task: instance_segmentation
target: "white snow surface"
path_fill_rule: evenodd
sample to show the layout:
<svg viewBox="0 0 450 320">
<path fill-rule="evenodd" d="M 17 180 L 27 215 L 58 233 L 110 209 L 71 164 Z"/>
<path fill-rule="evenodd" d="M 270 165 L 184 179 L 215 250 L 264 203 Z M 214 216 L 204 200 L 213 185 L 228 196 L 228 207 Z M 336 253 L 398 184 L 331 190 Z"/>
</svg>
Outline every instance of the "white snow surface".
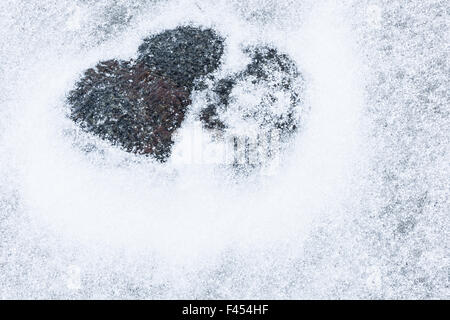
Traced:
<svg viewBox="0 0 450 320">
<path fill-rule="evenodd" d="M 152 1 L 140 0 L 4 0 L 0 2 L 0 298 L 127 299 L 262 299 L 330 299 L 449 298 L 450 120 L 449 1 L 430 0 L 356 0 L 352 1 L 276 0 Z M 190 160 L 161 164 L 144 157 L 133 156 L 81 131 L 67 117 L 66 94 L 85 70 L 102 60 L 115 58 L 128 59 L 135 57 L 139 44 L 146 36 L 184 24 L 215 28 L 227 41 L 220 74 L 238 70 L 246 63 L 240 48 L 250 44 L 271 44 L 294 59 L 306 80 L 301 129 L 268 174 L 234 175 L 233 169 L 207 160 L 221 146 L 202 130 L 194 116 L 189 116 L 177 135 L 173 152 Z M 83 152 L 87 145 L 95 145 L 98 152 Z M 236 122 L 236 130 L 249 130 Z M 193 110 L 203 102 L 199 96 Z"/>
</svg>

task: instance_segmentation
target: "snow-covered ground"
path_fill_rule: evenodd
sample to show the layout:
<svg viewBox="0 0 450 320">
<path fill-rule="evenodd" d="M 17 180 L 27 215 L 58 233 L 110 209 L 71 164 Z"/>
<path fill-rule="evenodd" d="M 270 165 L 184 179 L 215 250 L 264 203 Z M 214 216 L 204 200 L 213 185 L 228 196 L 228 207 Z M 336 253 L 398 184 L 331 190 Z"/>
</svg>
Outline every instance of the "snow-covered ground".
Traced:
<svg viewBox="0 0 450 320">
<path fill-rule="evenodd" d="M 449 298 L 450 124 L 449 2 L 442 0 L 356 0 L 352 1 L 276 0 L 220 1 L 80 0 L 0 1 L 0 298 L 289 298 Z M 305 99 L 299 133 L 268 171 L 243 176 L 235 175 L 232 169 L 208 158 L 219 150 L 227 150 L 202 130 L 194 116 L 189 117 L 179 132 L 173 153 L 182 156 L 162 165 L 144 157 L 132 156 L 82 132 L 66 117 L 65 96 L 85 69 L 104 59 L 134 57 L 141 40 L 151 34 L 186 23 L 214 28 L 228 41 L 221 73 L 240 69 L 246 62 L 240 49 L 243 44 L 269 43 L 294 58 L 305 79 Z M 203 103 L 200 96 L 194 100 L 193 110 Z M 97 152 L 83 152 L 95 145 Z"/>
</svg>

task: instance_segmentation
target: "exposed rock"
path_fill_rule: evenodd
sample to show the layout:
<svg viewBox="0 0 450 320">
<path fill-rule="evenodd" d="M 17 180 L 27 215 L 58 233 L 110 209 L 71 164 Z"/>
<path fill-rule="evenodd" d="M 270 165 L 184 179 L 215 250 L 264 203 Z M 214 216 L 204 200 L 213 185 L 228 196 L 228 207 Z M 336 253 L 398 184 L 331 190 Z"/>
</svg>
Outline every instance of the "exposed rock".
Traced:
<svg viewBox="0 0 450 320">
<path fill-rule="evenodd" d="M 281 150 L 283 146 L 296 131 L 299 124 L 299 110 L 303 88 L 303 79 L 294 62 L 285 54 L 279 53 L 276 49 L 265 46 L 246 48 L 245 52 L 250 58 L 250 63 L 241 71 L 215 81 L 205 92 L 207 106 L 200 111 L 199 117 L 202 122 L 203 127 L 215 133 L 213 137 L 225 139 L 234 151 L 232 164 L 240 172 L 248 173 L 250 169 L 259 167 L 270 162 Z"/>
<path fill-rule="evenodd" d="M 165 161 L 170 154 L 170 150 L 173 143 L 172 134 L 182 123 L 187 107 L 190 103 L 188 91 L 177 86 L 170 80 L 154 73 L 140 63 L 112 60 L 98 63 L 95 68 L 88 69 L 82 79 L 77 83 L 76 87 L 69 95 L 68 100 L 71 105 L 71 113 L 70 117 L 84 129 L 125 148 L 129 152 L 153 155 L 158 160 Z"/>
<path fill-rule="evenodd" d="M 225 131 L 234 125 L 228 119 L 240 119 L 260 132 L 269 131 L 274 129 L 279 130 L 281 135 L 289 135 L 297 129 L 297 108 L 300 101 L 303 80 L 295 64 L 287 55 L 278 53 L 276 49 L 267 47 L 247 48 L 246 53 L 250 55 L 251 61 L 244 70 L 223 79 L 216 81 L 211 90 L 207 95 L 208 106 L 199 114 L 205 128 Z"/>
<path fill-rule="evenodd" d="M 171 79 L 180 86 L 192 90 L 195 80 L 214 71 L 219 67 L 224 48 L 224 40 L 220 37 L 211 29 L 200 29 L 195 27 L 185 26 L 173 30 L 169 30 L 145 39 L 143 44 L 139 48 L 139 52 L 138 61 L 142 61 L 155 72 Z"/>
<path fill-rule="evenodd" d="M 163 163 L 170 154 L 173 142 L 172 135 L 181 125 L 190 101 L 189 97 L 197 80 L 218 68 L 223 51 L 223 40 L 212 30 L 186 26 L 166 31 L 146 39 L 139 49 L 138 59 L 134 61 L 111 60 L 102 62 L 87 71 L 67 97 L 71 112 L 70 117 L 86 131 L 97 135 L 130 152 L 151 155 Z"/>
<path fill-rule="evenodd" d="M 287 55 L 279 53 L 276 49 L 264 46 L 247 48 L 245 52 L 251 60 L 244 70 L 221 79 L 214 79 L 212 73 L 218 69 L 224 49 L 224 40 L 211 29 L 204 29 L 188 26 L 184 26 L 155 35 L 145 39 L 138 49 L 138 58 L 134 61 L 110 60 L 98 63 L 94 68 L 88 69 L 69 94 L 70 116 L 81 128 L 133 153 L 150 155 L 163 163 L 170 156 L 174 133 L 181 125 L 188 107 L 193 89 L 206 91 L 207 105 L 200 113 L 200 118 L 205 128 L 223 132 L 236 143 L 242 138 L 246 141 L 245 152 L 250 152 L 249 137 L 235 131 L 240 130 L 256 132 L 257 140 L 261 141 L 264 135 L 269 136 L 270 144 L 274 144 L 273 131 L 277 131 L 278 136 L 290 136 L 296 129 L 298 116 L 297 111 L 300 100 L 302 78 L 294 63 Z M 200 87 L 212 81 L 213 86 Z M 208 77 L 211 81 L 200 81 Z"/>
</svg>

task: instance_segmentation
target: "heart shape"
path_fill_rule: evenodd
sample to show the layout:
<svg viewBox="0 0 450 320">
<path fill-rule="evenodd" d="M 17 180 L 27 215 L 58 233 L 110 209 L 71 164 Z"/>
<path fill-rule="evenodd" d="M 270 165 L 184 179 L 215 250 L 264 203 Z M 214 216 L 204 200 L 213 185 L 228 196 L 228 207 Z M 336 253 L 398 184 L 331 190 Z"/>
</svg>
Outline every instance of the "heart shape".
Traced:
<svg viewBox="0 0 450 320">
<path fill-rule="evenodd" d="M 213 30 L 189 26 L 183 26 L 145 38 L 139 47 L 137 60 L 124 61 L 115 59 L 99 62 L 96 66 L 85 71 L 82 77 L 68 94 L 67 101 L 70 106 L 70 118 L 84 130 L 100 137 L 133 153 L 149 155 L 162 162 L 166 161 L 170 155 L 173 142 L 172 135 L 182 124 L 188 107 L 191 103 L 190 97 L 199 81 L 209 76 L 213 84 L 207 91 L 207 106 L 201 110 L 199 117 L 205 129 L 226 131 L 230 126 L 225 117 L 226 113 L 235 112 L 246 121 L 255 120 L 261 133 L 275 128 L 285 135 L 295 132 L 297 125 L 296 109 L 300 102 L 300 92 L 294 84 L 302 77 L 295 64 L 287 55 L 278 53 L 276 49 L 265 46 L 244 49 L 251 61 L 244 70 L 221 79 L 215 79 L 210 75 L 219 68 L 224 49 L 224 39 Z M 256 98 L 257 102 L 250 108 L 240 108 L 246 104 L 236 100 L 234 92 L 251 87 L 264 87 L 265 93 Z M 281 94 L 287 97 L 283 104 L 278 101 Z M 279 112 L 283 106 L 286 110 Z"/>
</svg>

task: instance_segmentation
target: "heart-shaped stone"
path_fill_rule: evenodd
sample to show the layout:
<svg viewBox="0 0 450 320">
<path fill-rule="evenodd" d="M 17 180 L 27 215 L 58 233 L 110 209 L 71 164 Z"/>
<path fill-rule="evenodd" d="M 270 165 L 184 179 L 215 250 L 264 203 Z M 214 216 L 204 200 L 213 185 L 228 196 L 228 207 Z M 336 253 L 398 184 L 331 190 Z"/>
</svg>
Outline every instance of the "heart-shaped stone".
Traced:
<svg viewBox="0 0 450 320">
<path fill-rule="evenodd" d="M 145 39 L 139 50 L 138 60 L 134 61 L 109 60 L 98 63 L 95 67 L 87 70 L 69 94 L 67 100 L 70 106 L 70 116 L 81 128 L 131 152 L 150 155 L 163 163 L 169 156 L 173 142 L 172 135 L 180 127 L 185 115 L 187 106 L 191 103 L 189 97 L 193 89 L 195 81 L 218 68 L 223 51 L 223 39 L 212 30 L 187 26 L 165 31 Z"/>
</svg>

